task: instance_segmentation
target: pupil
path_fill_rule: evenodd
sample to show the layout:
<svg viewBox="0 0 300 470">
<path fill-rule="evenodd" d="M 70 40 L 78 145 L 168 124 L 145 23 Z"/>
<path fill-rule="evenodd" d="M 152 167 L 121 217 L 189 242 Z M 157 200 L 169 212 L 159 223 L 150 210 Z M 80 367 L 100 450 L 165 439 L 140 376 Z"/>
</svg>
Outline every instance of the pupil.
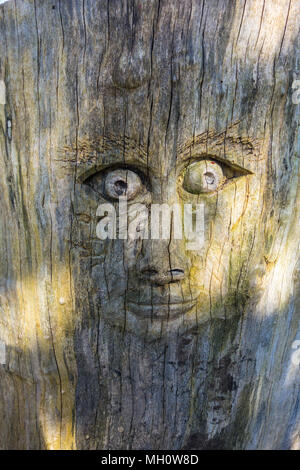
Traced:
<svg viewBox="0 0 300 470">
<path fill-rule="evenodd" d="M 206 182 L 211 185 L 214 184 L 215 180 L 215 178 L 214 174 L 210 172 L 207 172 L 204 174 Z"/>
<path fill-rule="evenodd" d="M 118 196 L 122 195 L 122 194 L 126 193 L 127 187 L 127 183 L 121 180 L 117 181 L 116 181 L 114 185 L 115 189 L 116 192 Z"/>
</svg>

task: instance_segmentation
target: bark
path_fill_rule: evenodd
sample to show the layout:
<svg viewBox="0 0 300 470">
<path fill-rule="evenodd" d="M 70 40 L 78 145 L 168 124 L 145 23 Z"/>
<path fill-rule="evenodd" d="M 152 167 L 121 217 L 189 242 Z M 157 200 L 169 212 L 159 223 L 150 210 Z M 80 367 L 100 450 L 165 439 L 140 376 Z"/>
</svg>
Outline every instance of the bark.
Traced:
<svg viewBox="0 0 300 470">
<path fill-rule="evenodd" d="M 299 378 L 298 341 L 300 337 L 299 298 L 299 105 L 293 103 L 293 81 L 300 78 L 299 7 L 298 0 L 235 0 L 143 0 L 11 0 L 0 7 L 0 198 L 1 202 L 0 333 L 0 448 L 10 449 L 300 449 L 299 424 Z M 205 245 L 199 253 L 185 251 L 184 240 L 144 240 L 132 245 L 122 240 L 102 241 L 96 237 L 97 206 L 106 200 L 93 189 L 93 176 L 105 166 L 119 163 L 139 170 L 145 177 L 146 202 L 204 203 L 205 209 Z M 221 190 L 208 195 L 191 194 L 182 188 L 183 163 L 206 157 L 238 176 Z M 194 291 L 199 294 L 195 309 L 175 319 L 137 316 L 128 309 L 129 302 L 182 296 L 184 301 Z M 177 270 L 178 279 L 166 278 L 170 269 Z"/>
</svg>

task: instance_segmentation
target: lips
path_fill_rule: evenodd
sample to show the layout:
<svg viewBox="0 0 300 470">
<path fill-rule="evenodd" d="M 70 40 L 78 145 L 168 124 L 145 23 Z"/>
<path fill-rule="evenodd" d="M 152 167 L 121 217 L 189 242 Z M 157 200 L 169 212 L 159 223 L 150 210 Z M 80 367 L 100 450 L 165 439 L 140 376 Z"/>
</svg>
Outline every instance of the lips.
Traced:
<svg viewBox="0 0 300 470">
<path fill-rule="evenodd" d="M 128 301 L 126 305 L 128 310 L 137 316 L 144 318 L 159 319 L 172 319 L 185 314 L 192 310 L 195 306 L 197 301 L 196 299 L 184 301 L 177 299 L 167 301 L 163 299 L 160 303 L 157 298 L 153 303 L 148 303 L 142 302 L 138 303 L 130 301 Z"/>
</svg>

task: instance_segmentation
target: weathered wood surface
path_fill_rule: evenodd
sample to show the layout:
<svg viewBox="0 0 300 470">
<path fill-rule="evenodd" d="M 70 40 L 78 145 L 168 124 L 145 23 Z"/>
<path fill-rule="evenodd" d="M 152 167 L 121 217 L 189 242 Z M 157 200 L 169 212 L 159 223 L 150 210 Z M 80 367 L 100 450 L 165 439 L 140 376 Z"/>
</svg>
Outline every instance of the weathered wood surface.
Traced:
<svg viewBox="0 0 300 470">
<path fill-rule="evenodd" d="M 300 76 L 299 22 L 300 10 L 299 0 L 215 0 L 211 1 L 181 0 L 11 0 L 0 7 L 0 78 L 5 84 L 5 105 L 0 103 L 0 208 L 1 212 L 0 337 L 1 342 L 0 389 L 0 448 L 19 449 L 183 449 L 223 448 L 246 449 L 299 449 L 299 366 L 295 356 L 300 335 L 298 266 L 299 252 L 299 105 L 292 104 L 292 82 Z M 122 241 L 100 242 L 95 234 L 98 195 L 82 180 L 103 162 L 146 163 L 151 186 L 148 196 L 152 202 L 205 202 L 205 247 L 201 253 L 187 252 L 176 240 L 143 243 L 143 255 Z M 251 172 L 213 195 L 193 195 L 182 190 L 178 173 L 183 158 L 206 155 L 232 162 Z M 126 311 L 126 298 L 137 296 L 137 287 L 147 297 L 193 291 L 200 293 L 196 309 L 176 321 L 145 320 Z M 185 270 L 185 278 L 169 284 L 163 275 L 170 265 Z M 140 279 L 144 258 L 157 272 L 158 279 Z"/>
</svg>

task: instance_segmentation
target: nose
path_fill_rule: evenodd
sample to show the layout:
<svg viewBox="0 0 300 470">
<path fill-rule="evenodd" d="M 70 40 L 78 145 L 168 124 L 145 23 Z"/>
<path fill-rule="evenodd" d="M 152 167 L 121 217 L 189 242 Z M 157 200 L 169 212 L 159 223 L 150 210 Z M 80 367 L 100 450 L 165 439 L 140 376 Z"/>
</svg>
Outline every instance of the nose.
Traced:
<svg viewBox="0 0 300 470">
<path fill-rule="evenodd" d="M 182 281 L 185 277 L 185 273 L 183 269 L 179 268 L 172 269 L 166 270 L 162 270 L 160 271 L 154 267 L 149 267 L 144 268 L 140 272 L 140 277 L 141 279 L 150 283 L 154 285 L 163 285 Z"/>
<path fill-rule="evenodd" d="M 162 240 L 144 240 L 142 252 L 137 266 L 138 276 L 144 282 L 159 286 L 174 283 L 179 283 L 184 280 L 188 272 L 188 261 L 185 255 L 184 246 L 181 240 L 166 241 Z"/>
</svg>

